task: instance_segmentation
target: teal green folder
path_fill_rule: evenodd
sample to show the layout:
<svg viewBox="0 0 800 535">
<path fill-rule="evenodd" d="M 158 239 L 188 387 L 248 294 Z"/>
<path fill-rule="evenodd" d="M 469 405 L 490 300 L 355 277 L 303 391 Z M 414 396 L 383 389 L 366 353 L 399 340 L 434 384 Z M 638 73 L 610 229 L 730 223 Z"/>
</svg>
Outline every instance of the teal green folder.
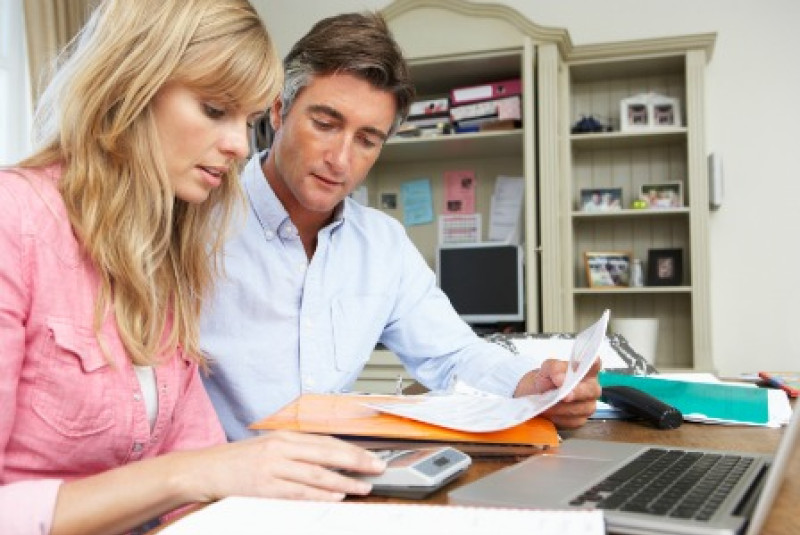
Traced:
<svg viewBox="0 0 800 535">
<path fill-rule="evenodd" d="M 646 376 L 626 375 L 604 372 L 599 374 L 600 386 L 613 386 L 617 385 L 628 386 L 639 389 L 680 410 L 685 415 L 701 415 L 707 418 L 718 419 L 735 422 L 765 425 L 768 421 L 768 394 L 765 389 L 742 387 L 722 384 L 693 382 L 669 379 L 662 379 Z"/>
</svg>

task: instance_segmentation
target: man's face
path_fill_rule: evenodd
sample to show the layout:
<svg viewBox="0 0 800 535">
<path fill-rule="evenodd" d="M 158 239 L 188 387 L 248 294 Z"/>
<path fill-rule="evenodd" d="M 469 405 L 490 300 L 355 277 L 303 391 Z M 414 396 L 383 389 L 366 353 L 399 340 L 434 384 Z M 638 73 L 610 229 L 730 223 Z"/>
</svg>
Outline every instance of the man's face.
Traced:
<svg viewBox="0 0 800 535">
<path fill-rule="evenodd" d="M 276 134 L 267 166 L 270 183 L 293 220 L 300 216 L 328 217 L 337 205 L 366 178 L 368 172 L 377 159 L 395 117 L 396 107 L 393 95 L 386 91 L 375 89 L 367 82 L 348 74 L 334 74 L 314 78 L 310 84 L 299 92 L 286 118 L 281 119 L 281 101 L 271 109 L 271 118 Z"/>
</svg>

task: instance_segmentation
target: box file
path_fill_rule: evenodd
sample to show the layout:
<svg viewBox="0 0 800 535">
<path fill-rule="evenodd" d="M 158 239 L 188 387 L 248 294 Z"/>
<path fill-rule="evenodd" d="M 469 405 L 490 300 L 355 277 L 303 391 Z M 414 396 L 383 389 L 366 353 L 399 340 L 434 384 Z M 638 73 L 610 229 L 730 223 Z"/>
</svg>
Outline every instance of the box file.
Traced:
<svg viewBox="0 0 800 535">
<path fill-rule="evenodd" d="M 451 106 L 454 106 L 517 95 L 521 95 L 521 78 L 512 79 L 471 86 L 467 86 L 451 90 L 450 101 Z"/>
</svg>

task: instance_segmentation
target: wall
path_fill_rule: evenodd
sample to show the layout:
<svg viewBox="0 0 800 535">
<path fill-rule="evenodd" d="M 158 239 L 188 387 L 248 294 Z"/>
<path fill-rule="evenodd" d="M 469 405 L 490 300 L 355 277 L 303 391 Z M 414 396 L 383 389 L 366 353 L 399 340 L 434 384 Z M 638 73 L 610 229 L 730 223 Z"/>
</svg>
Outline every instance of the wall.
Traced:
<svg viewBox="0 0 800 535">
<path fill-rule="evenodd" d="M 795 27 L 800 17 L 800 3 L 795 0 L 674 0 L 668 3 L 636 0 L 507 0 L 503 2 L 538 24 L 568 28 L 574 44 L 581 44 L 693 33 L 717 32 L 717 44 L 707 72 L 707 148 L 723 157 L 725 188 L 722 208 L 711 215 L 711 281 L 713 358 L 719 373 L 726 375 L 763 369 L 800 370 L 800 338 L 793 335 L 800 332 L 800 118 L 800 69 L 796 68 L 800 37 Z M 390 3 L 384 0 L 329 0 L 325 2 L 272 0 L 252 0 L 265 20 L 282 54 L 318 19 L 341 12 L 383 8 Z"/>
</svg>

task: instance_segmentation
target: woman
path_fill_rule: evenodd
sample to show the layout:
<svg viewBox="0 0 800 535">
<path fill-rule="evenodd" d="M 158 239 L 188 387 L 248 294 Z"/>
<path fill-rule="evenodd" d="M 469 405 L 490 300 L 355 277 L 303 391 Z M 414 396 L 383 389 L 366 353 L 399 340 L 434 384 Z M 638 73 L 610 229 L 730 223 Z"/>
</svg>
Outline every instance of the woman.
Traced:
<svg viewBox="0 0 800 535">
<path fill-rule="evenodd" d="M 122 533 L 187 503 L 209 501 L 233 494 L 330 500 L 369 491 L 369 485 L 345 477 L 327 467 L 376 473 L 385 466 L 368 452 L 331 439 L 280 432 L 228 445 L 196 372 L 204 363 L 198 349 L 197 318 L 215 274 L 214 261 L 230 211 L 239 196 L 237 166 L 248 154 L 248 127 L 274 99 L 282 80 L 278 59 L 261 20 L 246 0 L 104 0 L 64 55 L 37 111 L 42 148 L 13 169 L 0 170 L 0 402 L 0 522 L 2 533 Z"/>
</svg>

